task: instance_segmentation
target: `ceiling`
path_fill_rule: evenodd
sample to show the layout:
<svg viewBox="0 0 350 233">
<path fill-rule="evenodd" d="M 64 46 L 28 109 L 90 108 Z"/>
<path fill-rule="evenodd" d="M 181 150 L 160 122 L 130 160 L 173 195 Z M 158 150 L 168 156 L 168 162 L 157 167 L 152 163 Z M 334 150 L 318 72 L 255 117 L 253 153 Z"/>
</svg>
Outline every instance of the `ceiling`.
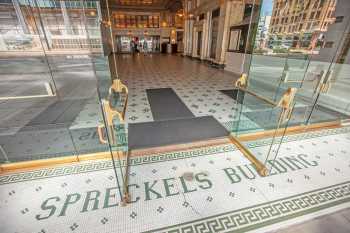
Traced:
<svg viewBox="0 0 350 233">
<path fill-rule="evenodd" d="M 151 10 L 153 11 L 158 10 L 169 10 L 175 12 L 180 9 L 182 9 L 182 0 L 110 0 L 110 1 L 114 8 L 116 8 L 128 10 Z"/>
</svg>

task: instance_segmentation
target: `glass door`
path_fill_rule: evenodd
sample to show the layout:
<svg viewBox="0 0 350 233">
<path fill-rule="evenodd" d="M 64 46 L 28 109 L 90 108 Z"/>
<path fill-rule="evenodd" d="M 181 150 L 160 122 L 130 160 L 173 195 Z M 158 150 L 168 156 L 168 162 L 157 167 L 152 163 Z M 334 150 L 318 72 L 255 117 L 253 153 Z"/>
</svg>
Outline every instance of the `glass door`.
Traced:
<svg viewBox="0 0 350 233">
<path fill-rule="evenodd" d="M 103 49 L 103 53 L 95 56 L 95 65 L 101 62 L 105 65 L 102 67 L 108 67 L 108 73 L 100 73 L 97 75 L 100 82 L 103 87 L 100 91 L 100 98 L 104 121 L 97 127 L 100 143 L 109 146 L 111 151 L 111 157 L 116 178 L 117 186 L 119 189 L 119 195 L 122 204 L 126 205 L 130 199 L 128 188 L 129 160 L 128 135 L 126 119 L 125 121 L 129 93 L 127 86 L 123 83 L 118 74 L 117 57 L 118 51 L 116 47 L 116 41 L 117 36 L 113 34 L 113 23 L 112 13 L 108 1 L 103 1 L 101 4 L 101 13 L 102 17 L 100 23 L 100 27 L 103 40 L 102 43 Z"/>
</svg>

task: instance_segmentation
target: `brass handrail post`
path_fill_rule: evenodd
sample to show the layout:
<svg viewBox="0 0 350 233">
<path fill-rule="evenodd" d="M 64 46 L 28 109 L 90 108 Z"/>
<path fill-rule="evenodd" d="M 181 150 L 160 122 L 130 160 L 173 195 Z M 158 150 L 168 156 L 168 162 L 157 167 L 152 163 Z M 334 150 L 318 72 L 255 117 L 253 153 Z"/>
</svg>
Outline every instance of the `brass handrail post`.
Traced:
<svg viewBox="0 0 350 233">
<path fill-rule="evenodd" d="M 276 137 L 279 130 L 282 124 L 287 123 L 288 123 L 291 118 L 293 112 L 294 106 L 294 100 L 296 95 L 297 89 L 298 88 L 288 88 L 281 98 L 277 106 L 281 108 L 281 112 L 279 116 L 277 126 L 274 132 L 270 146 L 265 160 L 265 164 L 267 162 L 270 156 L 271 150 L 272 152 L 272 147 L 275 142 Z M 276 158 L 278 151 L 277 151 L 275 157 L 274 155 L 274 159 Z M 285 135 L 282 135 L 282 139 L 283 137 Z"/>
<path fill-rule="evenodd" d="M 258 173 L 262 176 L 267 176 L 268 174 L 268 170 L 265 165 L 254 156 L 251 152 L 244 144 L 240 142 L 238 138 L 231 134 L 229 135 L 229 139 L 242 153 L 255 167 Z"/>
<path fill-rule="evenodd" d="M 231 133 L 229 136 L 229 140 L 237 147 L 250 162 L 252 162 L 256 169 L 258 173 L 262 176 L 266 176 L 268 175 L 268 171 L 265 165 L 257 159 L 245 145 L 239 141 L 238 137 L 235 136 Z M 234 86 L 239 90 L 241 90 L 245 92 L 247 91 L 248 82 L 248 78 L 247 74 L 243 73 L 239 79 L 234 83 Z"/>
<path fill-rule="evenodd" d="M 248 78 L 246 74 L 242 74 L 240 78 L 234 83 L 236 88 L 252 95 L 270 104 L 274 107 L 278 107 L 282 109 L 278 119 L 277 124 L 277 128 L 275 129 L 271 144 L 264 163 L 257 159 L 245 145 L 239 141 L 239 138 L 230 133 L 229 137 L 230 141 L 238 148 L 249 161 L 253 163 L 256 169 L 261 176 L 267 176 L 269 172 L 265 164 L 269 157 L 271 152 L 272 146 L 275 140 L 277 131 L 278 131 L 282 124 L 288 122 L 291 117 L 293 111 L 294 105 L 293 106 L 294 100 L 297 90 L 296 88 L 289 88 L 284 94 L 278 103 L 270 100 L 262 96 L 256 94 L 252 92 L 247 89 L 248 83 Z"/>
</svg>

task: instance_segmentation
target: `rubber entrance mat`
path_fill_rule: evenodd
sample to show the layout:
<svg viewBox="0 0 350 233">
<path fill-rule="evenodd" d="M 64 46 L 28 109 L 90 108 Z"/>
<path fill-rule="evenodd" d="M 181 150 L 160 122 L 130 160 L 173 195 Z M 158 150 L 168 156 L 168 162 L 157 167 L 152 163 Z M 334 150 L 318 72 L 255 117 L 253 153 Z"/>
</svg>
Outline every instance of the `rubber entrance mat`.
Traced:
<svg viewBox="0 0 350 233">
<path fill-rule="evenodd" d="M 218 138 L 222 138 L 228 136 L 229 132 L 212 116 L 206 116 L 202 117 L 185 119 L 179 119 L 164 121 L 157 121 L 153 122 L 129 124 L 129 147 L 131 150 L 148 148 L 161 146 L 195 142 Z"/>
<path fill-rule="evenodd" d="M 156 121 L 152 122 L 129 124 L 128 129 L 128 141 L 130 150 L 141 149 L 196 142 L 225 137 L 229 135 L 229 133 L 213 116 L 195 117 L 194 115 L 187 107 L 176 93 L 170 88 L 161 88 L 159 89 L 147 89 L 147 94 L 154 120 Z"/>
<path fill-rule="evenodd" d="M 161 88 L 159 89 L 148 89 L 146 90 L 148 98 L 150 104 L 153 117 L 155 121 L 165 120 L 169 120 L 183 118 L 191 118 L 195 117 L 194 115 L 187 107 L 182 101 L 178 95 L 170 88 Z"/>
</svg>

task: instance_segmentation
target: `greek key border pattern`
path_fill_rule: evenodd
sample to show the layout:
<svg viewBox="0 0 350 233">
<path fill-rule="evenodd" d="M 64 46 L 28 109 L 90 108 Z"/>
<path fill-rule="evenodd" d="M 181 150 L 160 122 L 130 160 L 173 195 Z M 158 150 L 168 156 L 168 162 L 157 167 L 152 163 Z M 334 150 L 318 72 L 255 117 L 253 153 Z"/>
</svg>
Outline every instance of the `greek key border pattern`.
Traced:
<svg viewBox="0 0 350 233">
<path fill-rule="evenodd" d="M 217 233 L 224 232 L 244 232 L 264 226 L 269 225 L 313 212 L 350 201 L 350 182 L 344 182 L 346 183 L 339 184 L 321 189 L 283 199 L 270 202 L 222 214 L 215 216 L 177 225 L 149 231 L 143 233 L 206 233 L 213 232 Z"/>
<path fill-rule="evenodd" d="M 69 175 L 112 169 L 113 165 L 111 160 L 101 160 L 99 161 L 95 161 L 75 164 L 73 165 L 67 165 L 41 169 L 25 172 L 3 175 L 0 176 L 0 185 L 34 180 Z M 233 145 L 221 145 L 219 146 L 214 146 L 176 152 L 163 153 L 145 156 L 130 158 L 130 165 L 134 166 L 169 161 L 210 155 L 220 153 L 231 152 L 238 149 Z M 350 132 L 350 127 L 343 127 L 345 128 L 330 129 L 294 135 L 290 135 L 283 138 L 283 142 L 288 142 L 308 139 L 325 136 Z M 270 144 L 272 139 L 265 139 L 256 141 L 245 144 L 250 148 L 265 146 Z M 124 166 L 125 161 L 121 161 L 122 165 L 116 160 L 116 167 Z M 281 140 L 275 140 L 275 143 L 279 142 Z"/>
</svg>

